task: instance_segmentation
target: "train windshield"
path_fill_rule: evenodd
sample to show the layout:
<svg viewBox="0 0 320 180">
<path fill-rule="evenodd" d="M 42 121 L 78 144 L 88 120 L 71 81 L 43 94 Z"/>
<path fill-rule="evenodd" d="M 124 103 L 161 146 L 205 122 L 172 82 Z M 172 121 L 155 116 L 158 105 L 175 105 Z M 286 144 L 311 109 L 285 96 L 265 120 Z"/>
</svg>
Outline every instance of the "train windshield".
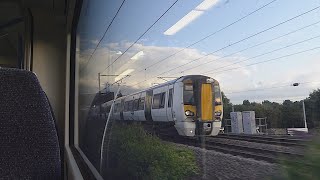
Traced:
<svg viewBox="0 0 320 180">
<path fill-rule="evenodd" d="M 215 100 L 215 105 L 222 105 L 222 101 L 220 88 L 219 84 L 215 84 L 214 87 L 214 93 L 213 91 Z"/>
<path fill-rule="evenodd" d="M 194 103 L 194 96 L 193 85 L 191 84 L 185 84 L 184 87 L 184 91 L 183 96 L 184 104 L 187 105 L 193 105 Z"/>
</svg>

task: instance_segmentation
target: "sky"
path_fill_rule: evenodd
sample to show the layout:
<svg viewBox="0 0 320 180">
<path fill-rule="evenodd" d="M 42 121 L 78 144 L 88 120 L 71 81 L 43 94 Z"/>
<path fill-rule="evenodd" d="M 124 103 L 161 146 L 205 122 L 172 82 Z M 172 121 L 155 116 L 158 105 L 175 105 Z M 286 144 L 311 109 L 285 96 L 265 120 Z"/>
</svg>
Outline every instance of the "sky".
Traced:
<svg viewBox="0 0 320 180">
<path fill-rule="evenodd" d="M 122 5 L 122 1 L 93 0 L 84 2 L 77 31 L 77 61 L 79 65 L 79 93 L 96 93 L 98 89 L 98 73 L 105 75 L 101 79 L 101 86 L 107 83 L 111 84 L 128 73 L 129 77 L 124 78 L 121 83 L 121 90 L 123 94 L 134 92 L 165 81 L 157 77 L 167 77 L 167 81 L 174 77 L 192 74 L 199 74 L 209 76 L 220 82 L 221 89 L 234 104 L 238 104 L 245 100 L 260 102 L 266 100 L 281 102 L 287 99 L 295 101 L 306 98 L 310 92 L 320 87 L 320 0 L 310 0 L 306 1 L 294 0 L 193 0 L 168 0 L 126 0 Z M 298 87 L 289 86 L 296 82 L 301 83 Z M 115 91 L 119 86 L 113 85 L 110 90 Z"/>
</svg>

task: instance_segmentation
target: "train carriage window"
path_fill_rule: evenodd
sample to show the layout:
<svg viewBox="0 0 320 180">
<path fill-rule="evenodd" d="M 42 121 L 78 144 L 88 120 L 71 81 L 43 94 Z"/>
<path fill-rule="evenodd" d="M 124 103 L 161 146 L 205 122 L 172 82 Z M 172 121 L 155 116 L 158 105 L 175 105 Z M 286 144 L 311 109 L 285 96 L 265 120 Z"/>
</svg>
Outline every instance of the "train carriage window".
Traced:
<svg viewBox="0 0 320 180">
<path fill-rule="evenodd" d="M 127 101 L 125 102 L 124 103 L 124 111 L 127 112 L 128 110 L 129 102 Z"/>
<path fill-rule="evenodd" d="M 134 100 L 133 105 L 133 110 L 136 111 L 140 108 L 138 107 L 139 105 L 139 99 L 135 99 L 137 100 Z"/>
<path fill-rule="evenodd" d="M 144 106 L 145 98 L 143 97 L 139 99 L 139 105 L 138 110 L 144 110 Z"/>
<path fill-rule="evenodd" d="M 161 94 L 155 94 L 153 98 L 152 110 L 153 109 L 159 109 L 160 107 L 160 102 Z"/>
<path fill-rule="evenodd" d="M 172 106 L 173 98 L 173 89 L 171 89 L 173 88 L 169 89 L 169 93 L 168 102 L 168 107 L 171 107 Z"/>
<path fill-rule="evenodd" d="M 166 93 L 164 92 L 160 94 L 160 103 L 159 108 L 164 108 L 165 106 L 165 99 L 166 95 L 165 97 Z"/>
<path fill-rule="evenodd" d="M 128 102 L 128 111 L 133 111 L 133 100 L 132 100 Z"/>
</svg>

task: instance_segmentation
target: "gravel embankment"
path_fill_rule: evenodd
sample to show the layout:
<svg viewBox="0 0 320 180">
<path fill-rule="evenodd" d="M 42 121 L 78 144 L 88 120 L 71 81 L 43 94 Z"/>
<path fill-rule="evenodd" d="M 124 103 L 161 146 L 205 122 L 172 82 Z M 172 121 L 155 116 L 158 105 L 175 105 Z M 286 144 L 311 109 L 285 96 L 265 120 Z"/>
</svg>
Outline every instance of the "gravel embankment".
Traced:
<svg viewBox="0 0 320 180">
<path fill-rule="evenodd" d="M 281 151 L 293 153 L 303 153 L 303 148 L 299 147 L 287 146 L 276 145 L 259 143 L 255 142 L 251 142 L 242 140 L 224 139 L 214 138 L 211 140 L 215 142 L 225 143 L 229 144 L 246 146 L 247 147 L 258 148 L 275 151 Z"/>
<path fill-rule="evenodd" d="M 280 167 L 278 164 L 274 164 L 262 161 L 258 161 L 253 159 L 240 157 L 241 156 L 235 156 L 218 152 L 211 150 L 207 150 L 196 147 L 183 145 L 179 144 L 175 144 L 178 146 L 185 147 L 192 149 L 195 153 L 197 161 L 201 170 L 200 175 L 192 178 L 190 178 L 195 180 L 198 179 L 210 180 L 214 179 L 229 180 L 239 179 L 250 180 L 260 179 L 261 180 L 265 179 L 269 179 L 274 176 L 280 174 Z"/>
</svg>

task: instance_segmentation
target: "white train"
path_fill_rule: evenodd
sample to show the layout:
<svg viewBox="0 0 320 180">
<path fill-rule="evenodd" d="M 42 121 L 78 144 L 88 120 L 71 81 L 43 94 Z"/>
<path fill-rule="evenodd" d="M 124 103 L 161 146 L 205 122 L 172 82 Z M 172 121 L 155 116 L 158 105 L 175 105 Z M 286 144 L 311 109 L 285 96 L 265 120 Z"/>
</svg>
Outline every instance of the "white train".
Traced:
<svg viewBox="0 0 320 180">
<path fill-rule="evenodd" d="M 221 122 L 223 114 L 223 107 L 220 89 L 219 82 L 209 77 L 200 75 L 188 75 L 176 79 L 139 92 L 122 97 L 117 98 L 114 103 L 113 112 L 111 119 L 119 121 L 138 121 L 159 124 L 166 124 L 174 126 L 180 136 L 190 136 L 201 135 L 214 136 L 218 134 L 221 127 Z M 110 111 L 113 101 L 109 101 L 101 105 L 100 111 L 106 118 Z"/>
</svg>

